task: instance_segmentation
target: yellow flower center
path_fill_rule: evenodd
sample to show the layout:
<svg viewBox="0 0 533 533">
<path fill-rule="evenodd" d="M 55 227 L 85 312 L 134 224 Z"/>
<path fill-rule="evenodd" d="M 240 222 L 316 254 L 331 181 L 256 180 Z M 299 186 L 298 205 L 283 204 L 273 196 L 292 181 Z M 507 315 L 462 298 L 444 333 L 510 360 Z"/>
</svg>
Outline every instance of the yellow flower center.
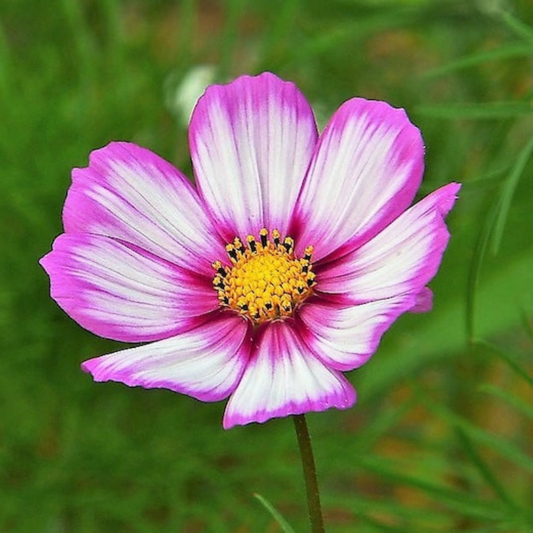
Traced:
<svg viewBox="0 0 533 533">
<path fill-rule="evenodd" d="M 294 239 L 287 237 L 281 242 L 279 231 L 273 230 L 270 240 L 268 230 L 264 227 L 260 232 L 260 240 L 256 241 L 255 237 L 249 234 L 246 247 L 237 236 L 226 248 L 232 266 L 224 266 L 220 260 L 212 264 L 216 272 L 213 281 L 213 285 L 218 294 L 220 305 L 235 310 L 256 324 L 271 320 L 292 316 L 297 306 L 312 293 L 312 288 L 316 284 L 311 262 L 312 246 L 306 247 L 303 259 L 298 259 L 294 254 Z"/>
</svg>

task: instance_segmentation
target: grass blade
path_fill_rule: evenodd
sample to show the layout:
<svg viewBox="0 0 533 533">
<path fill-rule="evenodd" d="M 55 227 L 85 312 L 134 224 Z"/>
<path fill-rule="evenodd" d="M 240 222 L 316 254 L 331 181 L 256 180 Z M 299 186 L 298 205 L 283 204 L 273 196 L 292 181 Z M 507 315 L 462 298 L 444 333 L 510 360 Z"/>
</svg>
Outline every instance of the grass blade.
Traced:
<svg viewBox="0 0 533 533">
<path fill-rule="evenodd" d="M 489 212 L 482 227 L 476 242 L 473 255 L 468 272 L 468 276 L 466 296 L 466 311 L 465 315 L 467 336 L 469 343 L 472 343 L 475 335 L 475 326 L 477 287 L 478 289 L 482 265 L 484 260 L 490 239 L 491 234 L 493 234 L 494 227 L 497 219 L 498 205 L 494 205 Z"/>
<path fill-rule="evenodd" d="M 514 463 L 524 470 L 533 474 L 533 459 L 516 446 L 515 444 L 496 434 L 487 432 L 487 431 L 473 424 L 466 419 L 452 412 L 443 406 L 426 399 L 426 405 L 431 412 L 445 420 L 449 424 L 465 432 L 471 439 L 492 449 L 497 452 L 506 459 Z"/>
<path fill-rule="evenodd" d="M 478 471 L 492 489 L 496 496 L 500 498 L 502 502 L 512 507 L 517 507 L 514 503 L 512 498 L 508 494 L 506 490 L 496 477 L 492 471 L 477 451 L 471 440 L 465 432 L 461 429 L 457 429 L 456 433 L 464 451 Z"/>
<path fill-rule="evenodd" d="M 357 458 L 359 464 L 365 469 L 377 473 L 391 482 L 396 482 L 405 486 L 418 489 L 427 495 L 444 505 L 449 509 L 453 509 L 465 516 L 477 517 L 489 520 L 501 520 L 505 515 L 507 511 L 507 506 L 503 507 L 494 502 L 484 501 L 465 492 L 451 487 L 420 479 L 414 476 L 396 472 L 386 464 L 382 457 L 362 457 Z"/>
<path fill-rule="evenodd" d="M 529 418 L 533 420 L 533 408 L 530 404 L 515 396 L 499 388 L 489 384 L 485 384 L 480 386 L 480 390 L 488 393 L 502 400 L 507 403 L 512 407 L 523 414 Z"/>
<path fill-rule="evenodd" d="M 533 378 L 528 374 L 515 362 L 514 358 L 503 350 L 496 346 L 484 341 L 476 341 L 477 345 L 483 346 L 503 360 L 511 369 L 521 377 L 533 388 Z"/>
<path fill-rule="evenodd" d="M 277 523 L 280 527 L 283 533 L 296 533 L 285 519 L 275 508 L 270 502 L 258 493 L 254 493 L 253 495 L 263 506 L 272 516 Z"/>
<path fill-rule="evenodd" d="M 422 105 L 416 106 L 416 112 L 429 117 L 451 120 L 463 119 L 480 120 L 500 119 L 505 118 L 517 117 L 533 113 L 533 106 L 529 103 L 511 101 L 507 102 L 466 103 L 451 103 Z"/>
<path fill-rule="evenodd" d="M 521 21 L 515 17 L 510 13 L 506 11 L 501 11 L 501 19 L 508 28 L 517 36 L 523 39 L 527 42 L 533 45 L 533 28 Z"/>
<path fill-rule="evenodd" d="M 428 79 L 440 77 L 457 71 L 470 68 L 488 62 L 503 60 L 519 57 L 530 57 L 533 53 L 533 49 L 532 45 L 514 44 L 503 46 L 494 50 L 473 54 L 439 67 L 432 69 L 425 74 L 424 78 Z"/>
<path fill-rule="evenodd" d="M 516 159 L 516 163 L 512 169 L 503 187 L 501 198 L 498 207 L 493 233 L 493 237 L 491 251 L 495 256 L 499 249 L 504 231 L 509 211 L 514 193 L 528 161 L 533 151 L 533 136 L 521 151 Z"/>
</svg>

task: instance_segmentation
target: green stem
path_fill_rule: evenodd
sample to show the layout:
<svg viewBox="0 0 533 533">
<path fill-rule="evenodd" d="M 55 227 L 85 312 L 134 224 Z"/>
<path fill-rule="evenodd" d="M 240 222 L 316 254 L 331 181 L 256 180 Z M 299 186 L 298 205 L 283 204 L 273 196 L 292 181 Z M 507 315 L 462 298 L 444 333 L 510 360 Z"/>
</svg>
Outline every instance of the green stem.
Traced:
<svg viewBox="0 0 533 533">
<path fill-rule="evenodd" d="M 293 415 L 294 423 L 299 446 L 306 488 L 310 523 L 312 533 L 325 533 L 324 525 L 317 480 L 316 470 L 310 438 L 305 415 Z"/>
</svg>

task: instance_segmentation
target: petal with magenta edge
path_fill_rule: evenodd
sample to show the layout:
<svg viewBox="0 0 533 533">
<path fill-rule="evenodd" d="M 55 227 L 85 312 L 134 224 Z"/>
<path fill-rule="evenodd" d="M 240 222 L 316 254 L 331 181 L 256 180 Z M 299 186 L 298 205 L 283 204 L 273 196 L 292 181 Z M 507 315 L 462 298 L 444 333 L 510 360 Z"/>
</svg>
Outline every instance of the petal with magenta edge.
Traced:
<svg viewBox="0 0 533 533">
<path fill-rule="evenodd" d="M 236 235 L 243 239 L 249 234 L 257 235 L 261 228 L 276 229 L 285 235 L 299 191 L 317 140 L 317 128 L 311 107 L 293 83 L 286 82 L 267 72 L 255 77 L 243 76 L 227 85 L 215 85 L 208 88 L 193 111 L 189 132 L 191 153 L 197 184 L 218 228 L 229 243 Z"/>
<path fill-rule="evenodd" d="M 252 354 L 239 384 L 229 400 L 224 417 L 223 426 L 227 429 L 235 425 L 242 425 L 254 422 L 262 423 L 272 418 L 315 411 L 323 411 L 330 408 L 346 409 L 352 406 L 356 399 L 355 390 L 342 374 L 329 368 L 311 354 L 309 348 L 302 340 L 294 323 L 287 321 L 277 321 L 269 324 L 264 328 L 259 337 L 257 346 Z"/>
<path fill-rule="evenodd" d="M 52 251 L 41 259 L 41 264 L 51 278 L 51 295 L 66 312 L 83 327 L 100 336 L 127 342 L 142 342 L 160 339 L 190 328 L 195 319 L 218 308 L 218 299 L 209 279 L 192 273 L 142 250 L 109 238 L 96 235 L 80 233 L 61 234 L 55 241 Z"/>
<path fill-rule="evenodd" d="M 121 382 L 129 386 L 139 386 L 147 388 L 164 388 L 196 398 L 203 401 L 218 401 L 224 399 L 234 390 L 240 379 L 248 361 L 250 350 L 250 326 L 242 319 L 235 315 L 220 313 L 215 318 L 188 331 L 167 339 L 88 360 L 82 364 L 83 370 L 92 374 L 95 381 L 114 381 Z"/>
</svg>

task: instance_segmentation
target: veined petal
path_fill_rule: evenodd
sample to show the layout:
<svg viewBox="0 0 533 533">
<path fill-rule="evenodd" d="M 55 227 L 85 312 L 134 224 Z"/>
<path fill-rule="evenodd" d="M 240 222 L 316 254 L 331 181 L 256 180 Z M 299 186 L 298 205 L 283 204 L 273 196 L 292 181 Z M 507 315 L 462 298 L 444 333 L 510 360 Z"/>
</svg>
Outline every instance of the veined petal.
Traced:
<svg viewBox="0 0 533 533">
<path fill-rule="evenodd" d="M 316 303 L 305 305 L 300 309 L 299 318 L 305 326 L 300 329 L 303 339 L 317 357 L 328 367 L 341 371 L 348 371 L 363 365 L 376 351 L 383 334 L 397 318 L 400 314 L 411 309 L 415 303 L 417 296 L 410 294 L 353 306 L 342 306 L 326 303 Z"/>
<path fill-rule="evenodd" d="M 130 342 L 150 341 L 170 336 L 190 327 L 194 318 L 218 308 L 218 301 L 209 279 L 192 273 L 144 251 L 106 237 L 88 234 L 65 233 L 56 238 L 52 251 L 40 260 L 51 279 L 51 295 L 70 316 L 86 329 L 103 337 Z"/>
<path fill-rule="evenodd" d="M 241 376 L 248 360 L 250 348 L 250 340 L 249 327 L 245 321 L 235 315 L 219 314 L 215 320 L 209 321 L 191 330 L 173 337 L 142 346 L 121 351 L 89 360 L 82 364 L 83 370 L 92 374 L 95 381 L 118 381 L 130 386 L 141 386 L 147 388 L 164 388 L 191 396 L 203 401 L 218 401 L 225 398 L 233 391 Z"/>
<path fill-rule="evenodd" d="M 231 242 L 234 236 L 245 238 L 249 233 L 257 235 L 261 228 L 278 229 L 284 236 L 317 139 L 317 130 L 312 109 L 294 84 L 283 81 L 270 73 L 264 73 L 256 77 L 244 76 L 227 85 L 210 86 L 200 99 L 192 115 L 189 132 L 191 153 L 197 183 L 205 201 L 210 207 L 212 216 L 225 239 Z"/>
<path fill-rule="evenodd" d="M 212 274 L 211 263 L 218 257 L 224 257 L 224 246 L 205 211 L 197 193 L 184 175 L 169 163 L 147 149 L 125 142 L 115 142 L 91 153 L 89 167 L 72 171 L 73 183 L 69 190 L 64 209 L 63 218 L 66 233 L 83 232 L 108 236 L 126 241 L 182 266 L 208 275 Z"/>
<path fill-rule="evenodd" d="M 321 292 L 341 295 L 343 302 L 355 304 L 388 298 L 407 293 L 419 294 L 436 273 L 449 238 L 449 234 L 443 218 L 453 206 L 460 184 L 452 183 L 437 190 L 405 212 L 379 234 L 358 249 L 335 261 L 327 264 L 317 272 L 318 287 Z"/>
<path fill-rule="evenodd" d="M 262 423 L 271 418 L 280 417 L 312 411 L 322 411 L 332 407 L 343 409 L 351 407 L 355 402 L 356 397 L 354 389 L 341 373 L 330 369 L 311 354 L 309 349 L 303 341 L 293 323 L 285 320 L 272 323 L 265 327 L 259 339 L 257 347 L 252 355 L 239 384 L 229 400 L 224 417 L 223 425 L 227 429 L 235 425 L 243 425 L 252 422 Z"/>
<path fill-rule="evenodd" d="M 301 247 L 312 244 L 314 248 L 314 260 L 317 261 L 336 251 L 340 255 L 367 241 L 385 227 L 410 205 L 419 186 L 423 171 L 423 143 L 419 130 L 413 126 L 402 109 L 396 109 L 383 102 L 354 98 L 344 103 L 333 116 L 320 137 L 310 168 L 297 203 L 291 233 Z"/>
</svg>

